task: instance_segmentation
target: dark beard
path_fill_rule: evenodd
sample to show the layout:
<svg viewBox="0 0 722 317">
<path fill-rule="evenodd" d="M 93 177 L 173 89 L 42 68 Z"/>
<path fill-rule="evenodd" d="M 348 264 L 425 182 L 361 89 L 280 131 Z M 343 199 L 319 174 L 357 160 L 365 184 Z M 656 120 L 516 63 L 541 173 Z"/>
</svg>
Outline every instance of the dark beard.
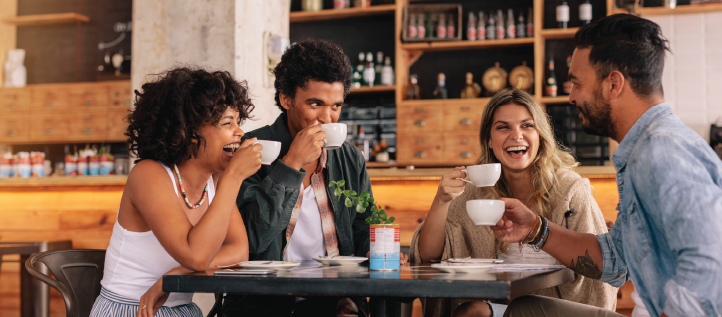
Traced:
<svg viewBox="0 0 722 317">
<path fill-rule="evenodd" d="M 615 125 L 611 118 L 611 105 L 605 101 L 598 89 L 594 93 L 594 103 L 592 104 L 586 101 L 582 103 L 583 107 L 576 106 L 577 108 L 583 115 L 587 122 L 582 121 L 582 127 L 584 132 L 588 134 L 609 137 L 616 140 L 616 130 Z"/>
</svg>

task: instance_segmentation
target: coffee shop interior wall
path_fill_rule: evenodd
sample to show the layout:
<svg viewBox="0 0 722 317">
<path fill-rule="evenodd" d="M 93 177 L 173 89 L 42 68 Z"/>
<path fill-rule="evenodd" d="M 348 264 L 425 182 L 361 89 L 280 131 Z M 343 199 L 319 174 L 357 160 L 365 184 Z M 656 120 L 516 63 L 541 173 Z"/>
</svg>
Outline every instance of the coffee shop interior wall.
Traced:
<svg viewBox="0 0 722 317">
<path fill-rule="evenodd" d="M 155 1 L 133 0 L 133 51 L 135 56 L 132 68 L 131 86 L 137 90 L 146 79 L 146 74 L 154 74 L 173 66 L 182 65 L 197 65 L 214 69 L 228 70 L 238 79 L 247 80 L 256 107 L 253 113 L 254 120 L 248 120 L 243 127 L 246 132 L 273 122 L 280 112 L 274 103 L 274 88 L 263 86 L 263 33 L 268 32 L 289 37 L 289 0 L 172 0 L 163 0 Z"/>
<path fill-rule="evenodd" d="M 696 131 L 709 142 L 709 126 L 722 118 L 722 59 L 718 57 L 722 55 L 722 35 L 719 31 L 722 27 L 722 12 L 713 12 L 709 13 L 669 15 L 649 16 L 645 17 L 659 24 L 663 33 L 670 42 L 672 53 L 667 53 L 663 78 L 663 84 L 665 95 L 665 100 L 669 103 L 673 110 L 684 122 L 688 126 Z"/>
</svg>

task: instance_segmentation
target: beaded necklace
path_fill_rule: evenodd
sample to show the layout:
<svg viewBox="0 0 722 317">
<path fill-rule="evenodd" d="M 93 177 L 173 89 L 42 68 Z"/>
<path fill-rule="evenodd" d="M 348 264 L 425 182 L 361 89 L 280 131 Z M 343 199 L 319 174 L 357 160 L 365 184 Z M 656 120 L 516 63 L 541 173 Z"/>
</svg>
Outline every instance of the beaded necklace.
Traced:
<svg viewBox="0 0 722 317">
<path fill-rule="evenodd" d="M 192 205 L 189 201 L 188 199 L 182 183 L 180 174 L 177 168 L 177 165 L 173 165 L 176 173 L 178 177 L 178 181 L 181 192 L 188 207 L 192 209 L 195 209 L 201 206 L 207 197 L 208 189 L 208 183 L 206 183 L 200 202 L 196 205 Z"/>
</svg>

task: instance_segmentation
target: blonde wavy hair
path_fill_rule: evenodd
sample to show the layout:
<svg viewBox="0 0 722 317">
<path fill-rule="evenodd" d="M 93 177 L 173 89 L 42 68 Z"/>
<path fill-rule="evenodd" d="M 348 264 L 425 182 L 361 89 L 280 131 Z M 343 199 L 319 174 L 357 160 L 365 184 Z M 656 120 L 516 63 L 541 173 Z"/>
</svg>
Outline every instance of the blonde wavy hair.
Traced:
<svg viewBox="0 0 722 317">
<path fill-rule="evenodd" d="M 570 169 L 578 165 L 574 157 L 567 148 L 556 141 L 549 117 L 544 109 L 526 91 L 511 88 L 500 91 L 492 98 L 485 108 L 481 118 L 480 141 L 480 154 L 476 164 L 500 163 L 489 145 L 494 116 L 496 111 L 499 107 L 511 104 L 526 107 L 534 120 L 534 126 L 539 135 L 539 148 L 537 154 L 529 168 L 531 168 L 533 192 L 527 197 L 514 197 L 510 187 L 504 177 L 500 177 L 499 181 L 490 189 L 490 196 L 494 198 L 504 197 L 520 199 L 523 203 L 529 203 L 537 213 L 544 217 L 549 218 L 554 206 L 553 198 L 556 194 L 558 182 L 557 173 L 558 169 Z M 504 253 L 508 247 L 508 243 L 501 243 L 497 242 L 497 249 Z"/>
</svg>

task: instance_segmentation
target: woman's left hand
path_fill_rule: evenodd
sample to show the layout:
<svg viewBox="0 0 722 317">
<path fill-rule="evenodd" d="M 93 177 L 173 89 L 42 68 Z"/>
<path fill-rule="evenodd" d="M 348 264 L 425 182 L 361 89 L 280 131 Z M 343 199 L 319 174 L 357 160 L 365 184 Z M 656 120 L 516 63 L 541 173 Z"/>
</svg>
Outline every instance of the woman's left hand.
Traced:
<svg viewBox="0 0 722 317">
<path fill-rule="evenodd" d="M 170 293 L 164 292 L 162 290 L 162 277 L 157 282 L 152 285 L 140 298 L 139 308 L 137 316 L 140 317 L 154 317 L 159 309 L 166 301 Z"/>
<path fill-rule="evenodd" d="M 405 253 L 401 252 L 400 255 L 400 265 L 402 266 L 408 263 L 408 257 Z"/>
</svg>

